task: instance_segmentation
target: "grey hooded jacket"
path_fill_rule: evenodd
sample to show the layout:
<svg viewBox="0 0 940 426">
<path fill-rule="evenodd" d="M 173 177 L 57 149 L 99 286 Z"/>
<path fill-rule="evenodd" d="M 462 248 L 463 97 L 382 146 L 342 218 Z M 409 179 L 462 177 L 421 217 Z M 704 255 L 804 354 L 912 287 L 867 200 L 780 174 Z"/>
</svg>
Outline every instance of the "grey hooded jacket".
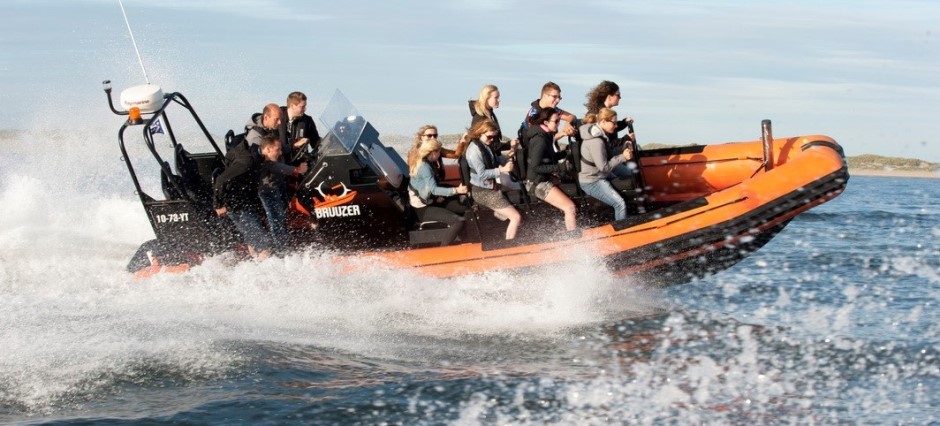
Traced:
<svg viewBox="0 0 940 426">
<path fill-rule="evenodd" d="M 626 162 L 623 155 L 616 155 L 611 158 L 609 157 L 610 153 L 607 149 L 607 141 L 605 133 L 597 124 L 584 124 L 579 129 L 583 141 L 580 148 L 581 156 L 581 169 L 579 173 L 579 181 L 582 183 L 590 183 L 607 178 L 615 167 Z M 593 163 L 593 165 L 587 163 Z"/>
</svg>

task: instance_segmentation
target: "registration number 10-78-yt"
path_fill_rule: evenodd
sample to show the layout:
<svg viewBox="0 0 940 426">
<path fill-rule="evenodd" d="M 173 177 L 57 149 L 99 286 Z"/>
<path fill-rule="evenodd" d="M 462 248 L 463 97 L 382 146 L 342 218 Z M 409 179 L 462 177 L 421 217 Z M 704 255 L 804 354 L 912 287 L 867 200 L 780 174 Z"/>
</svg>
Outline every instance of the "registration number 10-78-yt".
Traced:
<svg viewBox="0 0 940 426">
<path fill-rule="evenodd" d="M 155 215 L 155 220 L 159 223 L 182 222 L 189 221 L 188 213 L 172 213 L 168 214 L 161 214 Z"/>
</svg>

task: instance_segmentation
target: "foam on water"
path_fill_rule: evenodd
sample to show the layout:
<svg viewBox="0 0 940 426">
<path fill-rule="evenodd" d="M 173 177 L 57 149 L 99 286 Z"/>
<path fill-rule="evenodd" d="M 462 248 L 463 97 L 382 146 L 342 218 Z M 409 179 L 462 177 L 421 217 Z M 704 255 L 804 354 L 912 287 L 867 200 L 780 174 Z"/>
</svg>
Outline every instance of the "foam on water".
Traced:
<svg viewBox="0 0 940 426">
<path fill-rule="evenodd" d="M 89 145 L 86 134 L 63 138 L 61 155 L 49 156 L 23 148 L 24 140 L 4 141 L 23 157 L 17 166 L 4 170 L 0 196 L 0 279 L 0 347 L 4 348 L 0 371 L 0 402 L 36 410 L 100 393 L 122 381 L 146 380 L 144 371 L 160 370 L 156 377 L 172 376 L 184 380 L 221 377 L 244 363 L 249 356 L 232 347 L 231 342 L 283 342 L 329 348 L 377 357 L 407 359 L 434 349 L 413 342 L 421 338 L 460 339 L 469 336 L 529 336 L 543 340 L 572 328 L 653 310 L 659 302 L 612 277 L 587 255 L 578 263 L 543 270 L 522 276 L 497 272 L 446 280 L 418 276 L 406 271 L 388 270 L 329 252 L 314 250 L 259 262 L 236 263 L 226 254 L 212 259 L 184 274 L 158 276 L 138 283 L 123 267 L 138 245 L 153 235 L 113 144 Z"/>
</svg>

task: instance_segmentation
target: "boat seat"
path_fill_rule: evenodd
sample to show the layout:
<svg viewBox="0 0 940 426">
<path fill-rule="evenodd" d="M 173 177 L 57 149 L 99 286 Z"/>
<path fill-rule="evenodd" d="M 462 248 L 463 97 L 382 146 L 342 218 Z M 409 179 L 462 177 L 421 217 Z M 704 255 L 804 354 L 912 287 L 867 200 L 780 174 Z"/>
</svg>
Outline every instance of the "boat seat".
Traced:
<svg viewBox="0 0 940 426">
<path fill-rule="evenodd" d="M 176 144 L 175 149 L 176 168 L 181 183 L 188 196 L 198 204 L 211 205 L 213 191 L 212 187 L 215 171 L 224 167 L 223 160 L 215 153 L 208 153 L 192 154 L 185 150 L 182 144 Z"/>
<path fill-rule="evenodd" d="M 444 239 L 450 235 L 450 231 L 448 225 L 442 222 L 432 221 L 418 223 L 416 229 L 409 231 L 409 244 L 413 247 L 435 247 L 442 246 Z"/>
<path fill-rule="evenodd" d="M 165 170 L 169 169 L 169 163 L 165 161 L 163 163 L 166 168 L 161 168 L 161 185 L 165 199 L 168 200 L 180 200 L 184 198 L 182 193 L 179 191 L 178 186 L 182 186 L 179 176 L 171 173 L 167 174 Z M 176 185 L 173 185 L 175 181 Z"/>
</svg>

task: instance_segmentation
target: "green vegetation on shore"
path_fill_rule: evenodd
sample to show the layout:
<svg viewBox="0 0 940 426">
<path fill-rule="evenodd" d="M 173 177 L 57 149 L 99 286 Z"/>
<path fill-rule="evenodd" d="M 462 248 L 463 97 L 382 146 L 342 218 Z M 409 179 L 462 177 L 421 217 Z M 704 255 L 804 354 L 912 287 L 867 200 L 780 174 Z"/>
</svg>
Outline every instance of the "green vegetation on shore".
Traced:
<svg viewBox="0 0 940 426">
<path fill-rule="evenodd" d="M 919 171 L 932 172 L 940 170 L 940 163 L 933 163 L 918 159 L 895 157 L 889 157 L 871 154 L 863 154 L 857 156 L 847 157 L 846 159 L 850 169 L 872 170 L 883 170 L 888 169 L 900 171 Z"/>
</svg>

